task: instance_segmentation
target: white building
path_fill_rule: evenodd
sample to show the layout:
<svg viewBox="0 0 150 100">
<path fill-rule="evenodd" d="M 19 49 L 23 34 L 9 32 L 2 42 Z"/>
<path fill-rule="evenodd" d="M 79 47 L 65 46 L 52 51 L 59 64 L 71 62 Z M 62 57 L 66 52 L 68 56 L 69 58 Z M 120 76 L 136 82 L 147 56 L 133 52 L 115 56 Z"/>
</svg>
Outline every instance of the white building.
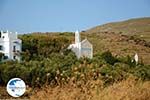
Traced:
<svg viewBox="0 0 150 100">
<path fill-rule="evenodd" d="M 75 33 L 75 43 L 74 44 L 70 44 L 68 48 L 69 49 L 71 49 L 74 53 L 75 51 L 75 53 L 78 58 L 82 57 L 93 58 L 93 47 L 91 43 L 86 39 L 84 39 L 84 40 L 80 42 L 80 34 L 77 30 Z"/>
<path fill-rule="evenodd" d="M 0 52 L 4 54 L 4 55 L 3 59 L 6 60 L 16 60 L 20 61 L 20 54 L 21 50 L 22 42 L 19 38 L 18 40 L 17 33 L 18 32 L 14 33 L 10 32 L 6 31 L 8 32 L 0 31 Z"/>
</svg>

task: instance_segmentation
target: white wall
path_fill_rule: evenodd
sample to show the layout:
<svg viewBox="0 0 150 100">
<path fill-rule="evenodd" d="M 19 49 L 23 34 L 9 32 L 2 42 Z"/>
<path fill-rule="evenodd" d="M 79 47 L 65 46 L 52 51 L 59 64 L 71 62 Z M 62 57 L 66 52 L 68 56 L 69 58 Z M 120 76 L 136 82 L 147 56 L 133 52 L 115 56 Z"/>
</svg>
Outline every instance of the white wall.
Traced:
<svg viewBox="0 0 150 100">
<path fill-rule="evenodd" d="M 16 59 L 19 60 L 20 60 L 20 56 L 15 55 L 13 48 L 15 45 L 16 47 L 16 52 L 17 50 L 21 52 L 21 47 L 22 41 L 19 39 L 17 39 L 17 34 L 16 33 L 12 33 L 7 31 L 6 33 L 1 32 L 0 45 L 4 46 L 3 47 L 3 51 L 0 51 L 1 52 L 5 54 L 5 56 L 8 56 L 8 58 L 14 60 L 14 56 L 16 56 Z M 15 41 L 19 43 L 14 43 Z"/>
</svg>

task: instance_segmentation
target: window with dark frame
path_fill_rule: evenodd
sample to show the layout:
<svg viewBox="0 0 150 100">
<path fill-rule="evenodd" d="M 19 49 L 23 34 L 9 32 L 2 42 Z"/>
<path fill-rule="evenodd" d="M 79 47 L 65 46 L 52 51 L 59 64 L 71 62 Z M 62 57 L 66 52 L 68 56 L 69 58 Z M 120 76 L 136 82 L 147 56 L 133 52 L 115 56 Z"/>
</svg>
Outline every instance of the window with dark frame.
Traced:
<svg viewBox="0 0 150 100">
<path fill-rule="evenodd" d="M 16 56 L 13 56 L 13 59 L 16 59 Z"/>
<path fill-rule="evenodd" d="M 0 50 L 3 50 L 3 46 L 1 44 L 0 46 Z"/>
<path fill-rule="evenodd" d="M 8 59 L 8 56 L 4 56 L 4 59 Z"/>
<path fill-rule="evenodd" d="M 13 50 L 15 53 L 16 49 L 16 46 L 13 46 Z"/>
</svg>

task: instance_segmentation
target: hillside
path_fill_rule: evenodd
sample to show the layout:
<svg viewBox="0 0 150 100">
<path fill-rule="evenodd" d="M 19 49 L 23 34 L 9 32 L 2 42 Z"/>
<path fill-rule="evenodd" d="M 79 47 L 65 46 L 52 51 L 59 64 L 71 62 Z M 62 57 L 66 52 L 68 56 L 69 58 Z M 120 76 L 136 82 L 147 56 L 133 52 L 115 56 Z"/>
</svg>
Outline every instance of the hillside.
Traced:
<svg viewBox="0 0 150 100">
<path fill-rule="evenodd" d="M 43 33 L 35 32 L 35 33 L 20 35 L 19 37 L 22 41 L 22 54 L 21 52 L 22 62 L 12 61 L 0 62 L 0 99 L 15 99 L 9 95 L 6 90 L 6 84 L 11 78 L 18 77 L 24 80 L 27 86 L 26 93 L 20 98 L 25 99 L 37 100 L 37 98 L 41 100 L 111 100 L 119 100 L 123 99 L 128 100 L 148 100 L 150 97 L 149 91 L 150 93 L 150 75 L 150 46 L 147 41 L 140 38 L 135 37 L 128 34 L 119 33 L 112 31 L 103 31 L 99 30 L 94 32 L 94 28 L 81 33 L 81 37 L 82 39 L 86 38 L 93 44 L 94 54 L 92 59 L 84 58 L 77 59 L 75 55 L 71 50 L 66 49 L 74 40 L 74 35 L 72 32 L 56 33 L 52 34 L 51 32 Z M 135 53 L 138 53 L 140 62 L 138 64 L 134 61 L 132 61 Z"/>
<path fill-rule="evenodd" d="M 118 22 L 108 23 L 103 25 L 97 26 L 86 31 L 89 33 L 105 32 L 110 32 L 121 33 L 125 35 L 133 36 L 143 39 L 147 41 L 150 41 L 150 17 L 147 17 L 143 18 L 139 18 L 131 19 L 124 21 Z"/>
<path fill-rule="evenodd" d="M 135 53 L 138 53 L 139 55 L 140 60 L 144 62 L 145 63 L 150 64 L 150 60 L 149 62 L 150 56 L 149 57 L 150 51 L 150 18 L 140 18 L 136 19 L 131 19 L 126 21 L 110 23 L 95 27 L 88 30 L 84 32 L 82 32 L 82 38 L 88 38 L 93 45 L 94 47 L 94 52 L 103 52 L 107 50 L 111 51 L 114 55 L 119 56 L 128 56 L 126 55 L 134 56 Z"/>
</svg>

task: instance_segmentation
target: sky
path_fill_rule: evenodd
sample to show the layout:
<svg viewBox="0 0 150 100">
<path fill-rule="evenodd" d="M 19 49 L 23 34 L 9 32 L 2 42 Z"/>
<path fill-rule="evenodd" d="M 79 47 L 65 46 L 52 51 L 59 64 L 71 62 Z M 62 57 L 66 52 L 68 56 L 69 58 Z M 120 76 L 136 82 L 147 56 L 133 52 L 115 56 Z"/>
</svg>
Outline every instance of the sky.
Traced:
<svg viewBox="0 0 150 100">
<path fill-rule="evenodd" d="M 0 0 L 0 30 L 6 30 L 13 31 L 21 33 L 38 32 L 59 32 L 72 31 L 80 30 L 80 31 L 88 29 L 98 25 L 101 25 L 106 23 L 125 20 L 133 18 L 146 17 L 150 17 L 150 0 Z"/>
</svg>

